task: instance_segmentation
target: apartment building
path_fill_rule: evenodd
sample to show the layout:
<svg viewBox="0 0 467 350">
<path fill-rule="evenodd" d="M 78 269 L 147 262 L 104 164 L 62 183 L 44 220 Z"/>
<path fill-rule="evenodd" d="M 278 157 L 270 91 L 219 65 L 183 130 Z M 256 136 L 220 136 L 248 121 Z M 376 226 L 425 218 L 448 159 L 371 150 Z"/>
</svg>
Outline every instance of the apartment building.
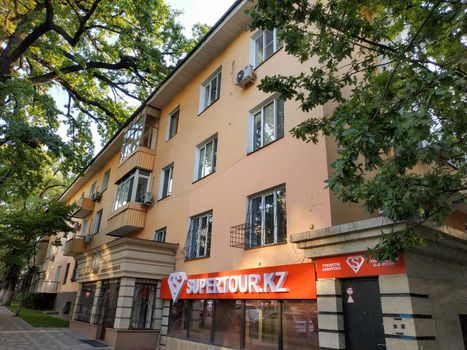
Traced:
<svg viewBox="0 0 467 350">
<path fill-rule="evenodd" d="M 467 238 L 463 228 L 465 217 L 461 210 L 445 228 L 420 227 L 426 236 L 445 235 L 443 243 L 431 243 L 417 251 L 399 255 L 398 261 L 381 263 L 367 258 L 364 253 L 384 232 L 404 226 L 367 213 L 358 206 L 340 203 L 323 184 L 331 170 L 330 165 L 336 157 L 335 142 L 323 136 L 316 146 L 293 139 L 287 131 L 308 117 L 293 100 L 285 102 L 277 95 L 263 93 L 257 89 L 257 82 L 267 75 L 299 73 L 318 63 L 312 60 L 303 65 L 285 53 L 275 30 L 247 32 L 249 0 L 237 1 L 200 43 L 137 111 L 94 159 L 82 175 L 61 196 L 62 201 L 77 204 L 74 226 L 44 265 L 44 282 L 56 282 L 56 310 L 71 314 L 71 328 L 120 349 L 219 349 L 223 348 L 268 349 L 375 349 L 462 349 L 467 321 L 467 270 L 466 266 Z M 311 117 L 329 113 L 331 106 L 323 106 L 311 112 Z"/>
</svg>

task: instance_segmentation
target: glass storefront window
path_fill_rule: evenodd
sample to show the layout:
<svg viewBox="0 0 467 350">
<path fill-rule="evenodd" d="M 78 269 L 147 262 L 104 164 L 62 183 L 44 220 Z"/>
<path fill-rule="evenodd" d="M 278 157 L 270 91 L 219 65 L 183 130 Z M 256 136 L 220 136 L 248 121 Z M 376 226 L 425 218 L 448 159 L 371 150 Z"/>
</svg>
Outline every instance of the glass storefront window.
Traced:
<svg viewBox="0 0 467 350">
<path fill-rule="evenodd" d="M 188 330 L 189 320 L 190 301 L 186 300 L 180 300 L 176 303 L 172 303 L 170 308 L 169 327 L 169 335 L 178 338 L 187 338 L 188 334 L 187 335 Z"/>
<path fill-rule="evenodd" d="M 131 317 L 130 322 L 130 327 L 133 329 L 152 329 L 152 324 L 153 312 L 155 304 L 156 288 L 156 281 L 148 280 L 136 280 L 134 294 Z"/>
<path fill-rule="evenodd" d="M 213 316 L 214 306 L 212 300 L 193 300 L 191 305 L 190 324 L 189 338 L 197 341 L 210 343 L 211 341 L 212 330 Z"/>
<path fill-rule="evenodd" d="M 242 314 L 242 302 L 239 300 L 216 300 L 215 323 L 215 331 L 214 344 L 227 347 L 236 348 L 240 348 L 240 338 Z"/>
<path fill-rule="evenodd" d="M 171 305 L 169 323 L 169 336 L 191 340 L 236 349 L 244 348 L 257 350 L 276 349 L 292 350 L 305 349 L 319 349 L 318 340 L 317 308 L 315 300 L 209 300 L 181 300 Z"/>
<path fill-rule="evenodd" d="M 78 301 L 77 310 L 75 320 L 89 323 L 90 321 L 91 312 L 95 294 L 96 288 L 96 283 L 87 283 L 82 285 Z"/>
<path fill-rule="evenodd" d="M 281 313 L 280 308 L 280 302 L 276 300 L 246 300 L 245 331 L 245 340 L 246 348 L 251 349 L 277 349 L 278 345 L 280 330 L 280 317 Z"/>
<path fill-rule="evenodd" d="M 283 349 L 287 350 L 312 349 L 318 349 L 318 338 L 317 315 L 317 305 L 315 302 L 307 301 L 291 301 L 283 301 L 283 325 L 282 329 L 283 333 Z"/>
</svg>

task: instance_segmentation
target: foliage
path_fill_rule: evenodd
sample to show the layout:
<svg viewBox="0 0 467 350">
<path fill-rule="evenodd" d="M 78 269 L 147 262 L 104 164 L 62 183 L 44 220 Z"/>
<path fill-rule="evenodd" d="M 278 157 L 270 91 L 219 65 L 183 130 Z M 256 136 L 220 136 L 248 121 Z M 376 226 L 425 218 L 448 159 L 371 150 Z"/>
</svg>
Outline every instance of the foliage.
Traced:
<svg viewBox="0 0 467 350">
<path fill-rule="evenodd" d="M 43 313 L 41 311 L 24 308 L 22 308 L 21 318 L 34 327 L 69 327 L 69 321 Z M 16 312 L 17 304 L 12 304 L 9 311 Z"/>
<path fill-rule="evenodd" d="M 0 100 L 0 199 L 7 195 L 14 196 L 21 192 L 34 191 L 43 178 L 42 169 L 58 163 L 63 174 L 78 174 L 92 158 L 94 148 L 92 130 L 93 124 L 105 142 L 129 116 L 132 106 L 140 103 L 195 44 L 197 39 L 186 39 L 182 33 L 182 26 L 176 22 L 177 12 L 172 10 L 161 0 L 138 1 L 134 0 L 90 0 L 74 1 L 28 0 L 20 1 L 0 0 Z M 203 25 L 198 25 L 194 30 L 196 35 L 203 33 Z M 64 140 L 59 136 L 65 134 L 68 140 Z M 59 99 L 58 107 L 53 98 Z"/>
<path fill-rule="evenodd" d="M 334 172 L 327 181 L 329 188 L 347 202 L 361 202 L 369 212 L 383 208 L 385 216 L 395 220 L 431 220 L 439 224 L 454 211 L 455 206 L 466 202 L 466 142 L 467 120 L 466 116 L 467 66 L 467 10 L 465 1 L 396 1 L 286 0 L 279 2 L 271 0 L 259 0 L 251 13 L 253 27 L 264 29 L 280 28 L 286 51 L 304 63 L 310 59 L 317 63 L 296 76 L 273 76 L 264 78 L 259 87 L 265 92 L 279 92 L 285 99 L 299 101 L 302 110 L 310 114 L 311 118 L 290 130 L 294 136 L 307 142 L 317 143 L 321 135 L 332 136 L 338 144 L 338 159 L 333 163 Z M 378 259 L 394 258 L 398 250 L 404 250 L 422 243 L 412 225 L 407 231 L 386 235 L 373 252 Z M 330 114 L 321 115 L 322 105 L 335 107 Z"/>
</svg>

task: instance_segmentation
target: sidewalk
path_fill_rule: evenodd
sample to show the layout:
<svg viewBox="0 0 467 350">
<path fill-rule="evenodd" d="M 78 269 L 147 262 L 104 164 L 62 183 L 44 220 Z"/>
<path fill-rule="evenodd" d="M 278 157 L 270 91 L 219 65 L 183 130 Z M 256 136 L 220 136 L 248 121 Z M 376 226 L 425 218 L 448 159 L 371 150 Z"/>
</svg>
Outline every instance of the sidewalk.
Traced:
<svg viewBox="0 0 467 350">
<path fill-rule="evenodd" d="M 112 350 L 113 348 L 100 346 L 96 347 L 82 342 L 82 340 L 89 340 L 88 338 L 66 328 L 34 328 L 20 318 L 11 316 L 13 315 L 6 307 L 0 307 L 0 350 L 87 350 L 91 349 L 104 350 Z"/>
</svg>

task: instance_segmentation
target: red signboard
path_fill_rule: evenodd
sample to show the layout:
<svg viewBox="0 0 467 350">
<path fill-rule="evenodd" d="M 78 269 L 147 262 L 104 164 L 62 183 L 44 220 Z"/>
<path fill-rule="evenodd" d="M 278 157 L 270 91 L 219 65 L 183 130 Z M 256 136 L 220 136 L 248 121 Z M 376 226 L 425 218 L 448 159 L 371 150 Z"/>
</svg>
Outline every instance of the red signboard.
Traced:
<svg viewBox="0 0 467 350">
<path fill-rule="evenodd" d="M 346 255 L 342 255 L 333 257 L 319 258 L 316 261 L 317 278 L 343 278 L 384 275 L 389 274 L 402 274 L 406 272 L 403 256 L 401 253 L 396 261 L 391 261 L 379 262 L 371 258 L 369 259 L 363 251 L 362 253 L 355 253 Z"/>
<path fill-rule="evenodd" d="M 316 280 L 314 268 L 314 263 L 299 264 L 227 271 L 193 275 L 188 276 L 183 272 L 172 273 L 169 277 L 162 280 L 161 291 L 161 298 L 174 300 L 183 299 L 316 299 Z"/>
</svg>

